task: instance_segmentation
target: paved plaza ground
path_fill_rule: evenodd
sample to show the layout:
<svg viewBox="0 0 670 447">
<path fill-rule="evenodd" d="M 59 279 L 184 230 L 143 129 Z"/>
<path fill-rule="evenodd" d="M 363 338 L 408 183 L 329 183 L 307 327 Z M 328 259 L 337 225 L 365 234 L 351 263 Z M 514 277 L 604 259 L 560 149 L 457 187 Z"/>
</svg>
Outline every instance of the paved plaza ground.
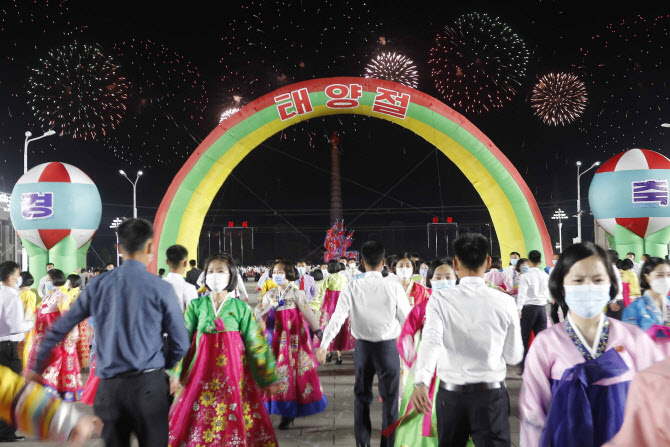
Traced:
<svg viewBox="0 0 670 447">
<path fill-rule="evenodd" d="M 313 447 L 336 446 L 355 446 L 353 425 L 354 419 L 353 413 L 354 403 L 353 390 L 354 378 L 353 353 L 343 353 L 343 364 L 339 366 L 332 363 L 319 367 L 319 373 L 329 404 L 325 412 L 308 418 L 296 419 L 294 426 L 285 431 L 276 431 L 280 447 Z M 511 404 L 510 422 L 512 434 L 512 445 L 516 447 L 519 443 L 519 425 L 518 398 L 521 381 L 514 373 L 519 370 L 513 366 L 508 373 L 507 383 Z M 375 394 L 371 414 L 373 429 L 372 446 L 379 446 L 381 422 L 381 407 L 376 390 L 376 379 L 375 381 Z M 257 296 L 254 289 L 255 283 L 245 283 L 250 293 L 250 303 L 253 307 L 257 302 Z M 23 447 L 58 445 L 55 443 L 27 441 L 17 444 Z M 90 446 L 102 447 L 103 443 L 99 438 L 86 443 Z M 81 404 L 77 404 L 84 412 L 92 414 L 92 408 Z M 278 425 L 280 417 L 273 414 L 272 418 L 274 427 Z"/>
</svg>

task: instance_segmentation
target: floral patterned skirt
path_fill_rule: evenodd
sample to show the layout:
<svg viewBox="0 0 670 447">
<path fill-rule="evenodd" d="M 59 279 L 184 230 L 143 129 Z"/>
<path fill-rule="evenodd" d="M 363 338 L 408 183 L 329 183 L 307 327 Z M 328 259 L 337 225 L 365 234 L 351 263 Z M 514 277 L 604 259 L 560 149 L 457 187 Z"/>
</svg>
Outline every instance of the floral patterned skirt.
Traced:
<svg viewBox="0 0 670 447">
<path fill-rule="evenodd" d="M 351 334 L 350 319 L 347 317 L 339 332 L 335 337 L 328 348 L 328 351 L 349 351 L 355 349 L 355 339 Z M 325 330 L 334 312 L 338 302 L 340 292 L 338 291 L 326 290 L 323 303 L 321 308 L 320 323 L 322 330 Z M 320 345 L 320 343 L 318 339 L 316 339 L 314 344 L 317 349 Z"/>
<path fill-rule="evenodd" d="M 83 385 L 80 372 L 80 366 L 76 348 L 76 340 L 68 335 L 65 340 L 54 347 L 49 358 L 49 365 L 43 373 L 43 384 L 46 390 L 55 397 L 59 397 L 68 402 L 79 401 L 83 390 Z M 43 314 L 40 309 L 37 314 L 35 334 L 29 360 L 30 370 L 35 364 L 36 356 L 41 346 L 45 333 L 60 316 L 60 312 L 55 312 Z"/>
<path fill-rule="evenodd" d="M 192 367 L 177 398 L 170 411 L 169 447 L 220 446 L 277 447 L 278 444 L 270 418 L 263 403 L 262 394 L 254 380 L 247 362 L 244 345 L 239 332 L 231 331 L 212 334 L 202 334 Z M 185 359 L 184 368 L 188 367 Z"/>
<path fill-rule="evenodd" d="M 276 371 L 280 382 L 280 391 L 272 396 L 266 396 L 266 405 L 270 414 L 278 414 L 290 418 L 309 416 L 324 411 L 327 406 L 327 400 L 323 392 L 316 369 L 317 363 L 308 328 L 298 308 L 276 311 L 275 328 L 272 347 L 273 353 L 277 361 Z"/>
<path fill-rule="evenodd" d="M 78 324 L 79 332 L 79 337 L 76 344 L 77 346 L 77 352 L 81 368 L 88 368 L 90 365 L 90 351 L 89 340 L 87 334 L 87 329 L 88 323 L 84 321 Z"/>
<path fill-rule="evenodd" d="M 81 402 L 88 405 L 92 406 L 94 405 L 95 397 L 100 380 L 96 374 L 96 356 L 94 353 L 91 357 L 91 369 L 81 397 Z"/>
</svg>

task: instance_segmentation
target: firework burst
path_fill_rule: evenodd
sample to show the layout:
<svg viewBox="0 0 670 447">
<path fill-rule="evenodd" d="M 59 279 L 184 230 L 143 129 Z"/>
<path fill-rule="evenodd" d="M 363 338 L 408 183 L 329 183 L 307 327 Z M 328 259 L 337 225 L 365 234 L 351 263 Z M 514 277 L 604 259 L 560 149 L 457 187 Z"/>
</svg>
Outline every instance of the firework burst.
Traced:
<svg viewBox="0 0 670 447">
<path fill-rule="evenodd" d="M 225 110 L 221 114 L 219 123 L 221 123 L 229 118 L 240 110 L 241 109 L 233 107 Z"/>
<path fill-rule="evenodd" d="M 125 78 L 119 75 L 118 66 L 111 57 L 104 54 L 96 47 L 75 42 L 70 45 L 50 52 L 47 58 L 41 60 L 37 67 L 32 69 L 28 91 L 29 103 L 35 115 L 45 128 L 52 129 L 59 133 L 86 140 L 104 136 L 117 127 L 123 118 L 126 108 L 129 85 Z"/>
<path fill-rule="evenodd" d="M 535 114 L 545 123 L 552 126 L 564 125 L 573 122 L 583 114 L 587 103 L 587 93 L 584 83 L 575 75 L 568 73 L 551 73 L 541 77 L 534 87 L 530 101 Z"/>
<path fill-rule="evenodd" d="M 370 78 L 383 79 L 399 83 L 415 89 L 418 85 L 418 74 L 417 67 L 411 59 L 403 55 L 393 52 L 382 52 L 369 62 L 365 69 L 365 77 Z"/>
<path fill-rule="evenodd" d="M 429 65 L 437 89 L 445 99 L 455 107 L 467 113 L 480 114 L 503 106 L 515 96 L 525 74 L 529 56 L 525 43 L 504 23 L 485 14 L 471 13 L 460 17 L 453 26 L 447 26 L 444 31 L 436 36 L 436 44 L 430 51 Z"/>
</svg>

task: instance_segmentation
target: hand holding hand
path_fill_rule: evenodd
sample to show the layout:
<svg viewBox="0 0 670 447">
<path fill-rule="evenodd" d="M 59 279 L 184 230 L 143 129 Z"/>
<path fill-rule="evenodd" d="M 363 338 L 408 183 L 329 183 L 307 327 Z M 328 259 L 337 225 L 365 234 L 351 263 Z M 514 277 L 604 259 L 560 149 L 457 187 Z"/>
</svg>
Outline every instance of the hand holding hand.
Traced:
<svg viewBox="0 0 670 447">
<path fill-rule="evenodd" d="M 102 422 L 98 417 L 86 416 L 81 416 L 78 421 L 74 428 L 73 428 L 68 441 L 68 444 L 74 447 L 81 447 L 84 443 L 86 441 L 91 438 L 94 433 L 100 435 L 102 428 Z"/>
<path fill-rule="evenodd" d="M 615 312 L 620 310 L 620 307 L 618 303 L 614 302 L 615 303 L 610 303 L 609 306 L 610 310 L 614 311 Z"/>
<path fill-rule="evenodd" d="M 280 390 L 280 386 L 279 382 L 276 382 L 266 387 L 265 390 L 268 394 L 273 395 L 277 394 Z"/>
<path fill-rule="evenodd" d="M 41 375 L 33 371 L 28 371 L 25 373 L 25 377 L 27 381 L 32 381 L 37 383 L 42 384 L 43 379 Z"/>
<path fill-rule="evenodd" d="M 317 356 L 317 360 L 320 364 L 324 364 L 326 361 L 327 352 L 325 346 L 324 348 L 323 346 L 318 349 L 316 354 Z"/>
<path fill-rule="evenodd" d="M 174 377 L 170 376 L 169 380 L 170 390 L 170 395 L 175 395 L 179 389 L 180 388 L 180 384 L 178 379 Z"/>
</svg>

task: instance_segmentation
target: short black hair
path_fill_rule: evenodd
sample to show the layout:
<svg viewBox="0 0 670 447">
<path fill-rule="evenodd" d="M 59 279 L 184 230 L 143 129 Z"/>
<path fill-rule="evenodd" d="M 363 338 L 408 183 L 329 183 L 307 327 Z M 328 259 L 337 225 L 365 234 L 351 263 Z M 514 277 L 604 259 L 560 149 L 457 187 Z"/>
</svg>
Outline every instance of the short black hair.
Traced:
<svg viewBox="0 0 670 447">
<path fill-rule="evenodd" d="M 61 270 L 57 269 L 52 269 L 47 272 L 47 275 L 51 277 L 54 286 L 59 287 L 65 285 L 66 281 L 66 278 L 64 274 Z"/>
<path fill-rule="evenodd" d="M 335 259 L 331 259 L 328 263 L 328 273 L 333 274 L 335 274 L 341 271 L 345 268 L 339 261 Z"/>
<path fill-rule="evenodd" d="M 158 275 L 161 276 L 163 276 L 164 275 L 166 270 L 164 268 L 160 268 L 158 271 Z"/>
<path fill-rule="evenodd" d="M 510 253 L 510 257 L 514 255 L 516 255 L 520 257 L 520 254 L 517 252 L 514 251 Z"/>
<path fill-rule="evenodd" d="M 316 281 L 322 281 L 324 278 L 323 272 L 319 269 L 314 269 L 310 274 L 314 279 Z"/>
<path fill-rule="evenodd" d="M 114 266 L 116 265 L 112 262 L 108 262 L 106 265 L 106 267 L 110 265 Z"/>
<path fill-rule="evenodd" d="M 290 260 L 278 260 L 273 263 L 271 267 L 271 273 L 276 265 L 282 265 L 285 275 L 286 280 L 291 281 L 295 281 L 297 278 L 297 272 L 293 264 Z"/>
<path fill-rule="evenodd" d="M 309 261 L 305 259 L 299 259 L 296 263 L 296 265 L 301 263 L 305 263 L 308 267 L 310 265 Z"/>
<path fill-rule="evenodd" d="M 502 263 L 500 259 L 501 258 L 495 257 L 493 259 L 492 257 L 491 269 L 495 269 L 498 270 L 502 268 Z"/>
<path fill-rule="evenodd" d="M 480 234 L 474 233 L 466 233 L 455 240 L 453 244 L 454 253 L 459 263 L 469 270 L 476 270 L 485 265 L 489 254 L 489 242 L 487 238 Z"/>
<path fill-rule="evenodd" d="M 610 262 L 610 264 L 615 264 L 620 260 L 618 252 L 615 250 L 611 249 L 607 251 L 607 255 L 608 255 Z"/>
<path fill-rule="evenodd" d="M 230 256 L 226 254 L 221 253 L 214 255 L 207 259 L 204 265 L 204 274 L 203 281 L 206 286 L 207 271 L 210 263 L 217 260 L 224 262 L 228 267 L 230 276 L 228 286 L 223 290 L 231 291 L 235 290 L 238 284 L 238 280 L 237 269 L 234 259 Z M 206 288 L 209 290 L 209 287 Z"/>
<path fill-rule="evenodd" d="M 629 255 L 633 255 L 635 257 L 636 256 L 634 252 L 629 252 L 628 251 L 627 256 Z"/>
<path fill-rule="evenodd" d="M 340 260 L 342 260 L 343 259 L 348 261 L 349 259 L 345 256 L 341 256 L 337 259 Z"/>
<path fill-rule="evenodd" d="M 148 240 L 153 237 L 153 228 L 151 223 L 145 219 L 137 218 L 129 218 L 122 222 L 118 228 L 119 244 L 124 251 L 130 254 L 137 252 L 143 248 Z"/>
<path fill-rule="evenodd" d="M 646 257 L 648 260 L 651 256 L 648 254 L 646 253 L 641 256 L 642 257 Z"/>
<path fill-rule="evenodd" d="M 605 267 L 610 281 L 610 296 L 613 300 L 619 292 L 617 280 L 609 258 L 607 253 L 599 246 L 589 241 L 571 245 L 563 251 L 549 278 L 549 291 L 553 299 L 561 305 L 565 304 L 565 300 L 564 296 L 565 290 L 563 285 L 564 279 L 573 265 L 582 260 L 594 256 L 598 257 Z"/>
<path fill-rule="evenodd" d="M 362 246 L 360 251 L 363 260 L 368 267 L 375 267 L 381 265 L 384 260 L 385 255 L 385 251 L 384 247 L 380 242 L 376 241 L 366 241 Z"/>
<path fill-rule="evenodd" d="M 16 270 L 20 268 L 16 262 L 12 261 L 4 261 L 0 263 L 0 281 L 4 282 L 8 280 L 8 279 Z"/>
<path fill-rule="evenodd" d="M 192 267 L 196 267 L 196 261 L 195 259 L 191 259 L 189 262 L 189 265 Z"/>
<path fill-rule="evenodd" d="M 33 285 L 34 283 L 34 278 L 30 272 L 28 271 L 24 271 L 20 273 L 22 280 L 22 287 L 29 287 Z"/>
<path fill-rule="evenodd" d="M 659 257 L 650 257 L 645 262 L 640 272 L 639 284 L 642 291 L 651 289 L 650 283 L 646 280 L 645 276 L 651 273 L 654 269 L 660 265 L 665 264 L 670 265 L 670 261 L 663 259 Z"/>
<path fill-rule="evenodd" d="M 634 266 L 634 264 L 632 260 L 628 258 L 626 258 L 620 262 L 620 264 L 619 268 L 623 270 L 629 270 L 633 268 Z"/>
<path fill-rule="evenodd" d="M 524 263 L 528 263 L 526 262 L 530 261 L 526 258 L 519 258 L 516 265 L 515 266 L 515 270 L 519 273 L 520 273 Z"/>
<path fill-rule="evenodd" d="M 77 288 L 81 287 L 81 278 L 80 276 L 75 274 L 70 274 L 72 275 L 68 275 L 67 279 L 70 283 L 71 288 Z"/>
<path fill-rule="evenodd" d="M 400 253 L 395 256 L 394 263 L 391 268 L 394 272 L 396 268 L 396 267 L 400 260 L 404 259 L 408 259 L 410 262 L 414 271 L 416 270 L 416 264 L 414 260 L 412 255 L 407 252 L 404 252 Z"/>
<path fill-rule="evenodd" d="M 445 257 L 446 258 L 441 258 L 434 260 L 430 263 L 428 272 L 426 278 L 426 286 L 430 289 L 432 286 L 430 280 L 434 275 L 435 270 L 439 267 L 443 265 L 449 265 L 453 269 L 453 259 Z"/>
<path fill-rule="evenodd" d="M 166 251 L 166 256 L 168 264 L 173 267 L 178 267 L 184 260 L 188 258 L 188 251 L 183 245 L 176 244 L 169 247 Z"/>
<path fill-rule="evenodd" d="M 534 264 L 537 264 L 541 262 L 542 258 L 541 252 L 537 250 L 533 250 L 529 252 L 528 257 L 529 261 Z"/>
</svg>

